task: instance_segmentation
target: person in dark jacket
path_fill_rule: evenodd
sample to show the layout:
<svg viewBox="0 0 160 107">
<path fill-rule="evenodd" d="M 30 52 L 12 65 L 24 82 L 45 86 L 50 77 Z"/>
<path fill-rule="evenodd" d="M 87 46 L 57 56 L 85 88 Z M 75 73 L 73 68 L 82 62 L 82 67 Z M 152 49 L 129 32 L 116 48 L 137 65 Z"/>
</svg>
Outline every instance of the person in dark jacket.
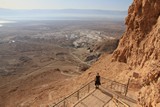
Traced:
<svg viewBox="0 0 160 107">
<path fill-rule="evenodd" d="M 99 73 L 97 73 L 95 80 L 95 84 L 97 90 L 99 87 L 99 85 L 101 85 Z"/>
</svg>

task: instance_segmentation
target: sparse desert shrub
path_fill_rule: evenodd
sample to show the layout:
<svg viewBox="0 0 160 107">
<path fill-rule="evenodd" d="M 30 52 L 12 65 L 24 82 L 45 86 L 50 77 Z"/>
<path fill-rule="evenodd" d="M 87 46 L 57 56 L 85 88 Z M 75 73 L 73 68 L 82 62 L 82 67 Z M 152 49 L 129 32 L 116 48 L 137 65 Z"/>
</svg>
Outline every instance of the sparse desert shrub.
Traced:
<svg viewBox="0 0 160 107">
<path fill-rule="evenodd" d="M 79 69 L 79 71 L 85 71 L 89 69 L 89 66 L 87 65 L 81 65 Z"/>
<path fill-rule="evenodd" d="M 55 69 L 53 70 L 55 71 L 62 71 L 58 68 L 57 68 Z"/>
</svg>

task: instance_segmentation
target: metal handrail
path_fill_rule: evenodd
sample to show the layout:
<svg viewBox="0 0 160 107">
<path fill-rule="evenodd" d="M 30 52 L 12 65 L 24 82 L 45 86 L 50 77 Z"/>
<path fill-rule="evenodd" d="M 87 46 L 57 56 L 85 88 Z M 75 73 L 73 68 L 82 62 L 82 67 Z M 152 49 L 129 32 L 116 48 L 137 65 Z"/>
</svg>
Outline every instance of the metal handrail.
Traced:
<svg viewBox="0 0 160 107">
<path fill-rule="evenodd" d="M 82 89 L 87 86 L 95 80 L 93 80 L 91 81 L 76 91 L 72 93 L 68 96 L 66 97 L 62 100 L 52 106 L 52 107 L 56 107 L 56 106 L 64 101 L 70 97 L 78 92 Z"/>
<path fill-rule="evenodd" d="M 126 95 L 127 89 L 127 85 L 125 84 L 119 83 L 119 82 L 108 79 L 107 79 L 103 77 L 101 77 L 102 79 L 102 81 L 104 80 L 110 82 L 108 83 L 112 83 L 108 86 L 111 86 L 107 88 L 109 88 L 116 91 L 120 91 L 121 92 L 125 95 Z M 121 91 L 123 90 L 113 89 L 112 85 L 113 87 L 115 85 L 119 87 L 122 87 L 124 89 L 123 92 Z M 103 83 L 102 83 L 102 87 L 103 85 Z"/>
<path fill-rule="evenodd" d="M 94 92 L 92 92 L 79 101 L 79 102 L 75 103 L 76 104 L 72 107 L 76 107 L 79 103 L 80 102 L 83 100 L 93 93 L 94 93 L 96 89 L 94 90 L 92 91 Z"/>
<path fill-rule="evenodd" d="M 113 82 L 121 85 L 126 86 L 126 84 L 120 83 L 119 82 L 108 79 L 107 79 L 103 77 L 101 77 L 102 79 Z"/>
<path fill-rule="evenodd" d="M 88 86 L 92 83 L 93 82 L 95 81 L 93 80 L 91 81 L 77 90 L 66 97 L 64 98 L 60 101 L 56 103 L 52 106 L 50 107 L 55 107 L 62 103 L 64 103 L 64 106 L 66 102 L 64 102 L 75 94 L 77 93 L 77 98 L 79 101 L 79 92 L 84 88 Z M 106 80 L 104 81 L 108 81 L 112 84 L 113 83 L 115 83 L 125 88 L 125 91 L 127 86 L 128 85 L 120 83 L 109 79 L 107 79 L 103 77 L 100 78 Z M 90 89 L 89 87 L 88 87 L 88 94 Z"/>
<path fill-rule="evenodd" d="M 117 98 L 112 98 L 115 100 L 119 102 L 126 107 L 131 107 L 129 105 L 122 101 Z"/>
</svg>

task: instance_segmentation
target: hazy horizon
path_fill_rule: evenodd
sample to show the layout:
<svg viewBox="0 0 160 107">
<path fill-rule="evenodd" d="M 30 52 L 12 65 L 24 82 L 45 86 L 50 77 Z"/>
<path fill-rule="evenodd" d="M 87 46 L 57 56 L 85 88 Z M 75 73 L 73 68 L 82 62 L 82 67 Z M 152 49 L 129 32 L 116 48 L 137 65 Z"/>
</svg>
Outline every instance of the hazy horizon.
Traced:
<svg viewBox="0 0 160 107">
<path fill-rule="evenodd" d="M 0 11 L 1 9 L 4 10 L 2 9 L 7 10 L 19 10 L 17 11 L 24 10 L 28 11 L 35 10 L 91 10 L 104 11 L 120 11 L 121 12 L 128 11 L 128 9 L 124 10 L 116 10 L 112 9 L 114 10 L 108 9 L 96 9 L 92 8 L 88 9 L 82 9 L 72 8 L 68 8 L 54 9 L 37 9 L 39 8 L 35 9 L 19 9 L 5 8 L 1 8 L 0 6 Z"/>
<path fill-rule="evenodd" d="M 64 0 L 1 0 L 0 3 L 0 8 L 11 9 L 43 9 L 87 9 L 110 10 L 118 10 L 123 11 L 127 10 L 129 6 L 132 2 L 134 0 L 120 0 L 122 1 L 116 0 L 106 0 L 108 1 L 100 0 L 66 0 L 68 1 Z"/>
<path fill-rule="evenodd" d="M 44 9 L 24 10 L 16 10 L 0 9 L 0 19 L 13 20 L 94 20 L 101 19 L 99 20 L 106 19 L 114 19 L 119 20 L 119 19 L 123 20 L 127 15 L 127 11 L 118 11 L 104 10 L 100 10 L 82 9 L 49 9 Z"/>
<path fill-rule="evenodd" d="M 113 20 L 124 20 L 127 15 L 127 11 L 130 4 L 131 4 L 132 0 L 120 0 L 122 1 L 116 0 L 110 0 L 106 1 L 102 0 L 57 0 L 10 0 L 0 0 L 0 19 L 9 20 L 98 20 L 108 19 Z"/>
</svg>

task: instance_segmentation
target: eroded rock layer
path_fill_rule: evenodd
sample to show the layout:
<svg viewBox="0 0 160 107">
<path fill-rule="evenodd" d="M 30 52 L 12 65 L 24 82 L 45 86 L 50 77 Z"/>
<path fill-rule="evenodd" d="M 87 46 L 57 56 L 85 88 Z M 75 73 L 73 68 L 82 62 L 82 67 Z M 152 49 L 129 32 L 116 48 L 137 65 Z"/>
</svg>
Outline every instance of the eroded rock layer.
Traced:
<svg viewBox="0 0 160 107">
<path fill-rule="evenodd" d="M 134 0 L 133 4 L 131 5 L 129 9 L 128 16 L 126 19 L 126 24 L 127 26 L 125 34 L 123 36 L 117 49 L 114 53 L 113 56 L 113 60 L 117 60 L 118 61 L 127 63 L 134 67 L 141 66 L 143 67 L 146 62 L 150 60 L 151 62 L 151 60 L 155 61 L 160 59 L 160 40 L 159 42 L 160 36 L 160 16 L 159 18 L 160 12 L 160 1 L 158 0 Z"/>
<path fill-rule="evenodd" d="M 131 68 L 133 70 L 138 70 L 137 72 L 141 75 L 138 79 L 139 85 L 140 83 L 142 87 L 138 99 L 140 104 L 145 107 L 159 107 L 158 103 L 160 103 L 160 0 L 134 0 L 133 4 L 130 7 L 128 12 L 128 16 L 126 19 L 126 23 L 127 27 L 125 33 L 121 39 L 118 47 L 114 53 L 112 57 L 112 61 L 115 61 L 127 63 Z"/>
</svg>

